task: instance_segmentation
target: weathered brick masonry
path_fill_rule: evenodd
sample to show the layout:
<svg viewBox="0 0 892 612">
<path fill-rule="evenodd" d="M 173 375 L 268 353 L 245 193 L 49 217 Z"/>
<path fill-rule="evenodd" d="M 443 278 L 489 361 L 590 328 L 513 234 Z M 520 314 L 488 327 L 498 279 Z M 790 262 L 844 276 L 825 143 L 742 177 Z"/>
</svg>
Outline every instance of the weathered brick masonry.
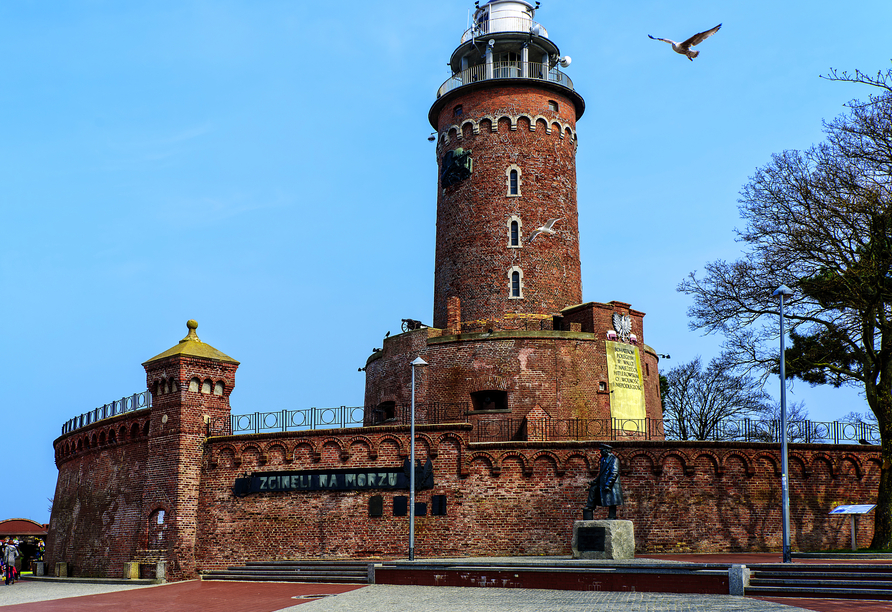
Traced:
<svg viewBox="0 0 892 612">
<path fill-rule="evenodd" d="M 172 500 L 167 507 L 195 507 L 195 534 L 183 529 L 169 543 L 165 557 L 176 569 L 172 578 L 188 578 L 196 572 L 254 560 L 309 558 L 383 558 L 404 556 L 407 549 L 407 518 L 393 516 L 393 498 L 406 492 L 264 492 L 237 499 L 231 492 L 235 479 L 245 473 L 352 467 L 373 470 L 400 466 L 408 454 L 408 429 L 400 425 L 355 429 L 207 438 L 183 462 L 200 465 L 197 486 L 179 487 L 181 500 Z M 573 521 L 580 518 L 587 483 L 597 469 L 596 442 L 534 442 L 468 443 L 472 425 L 418 425 L 417 454 L 432 458 L 435 468 L 435 488 L 420 492 L 417 500 L 430 503 L 432 495 L 446 495 L 448 515 L 417 517 L 416 555 L 431 556 L 568 554 Z M 778 444 L 615 441 L 628 503 L 620 509 L 620 517 L 635 521 L 637 552 L 777 550 L 780 546 L 780 485 Z M 68 560 L 76 575 L 120 575 L 123 562 L 138 559 L 146 546 L 155 500 L 143 494 L 157 477 L 144 469 L 146 440 L 105 437 L 106 442 L 59 457 L 60 475 L 50 533 L 49 562 Z M 826 514 L 837 503 L 874 502 L 881 456 L 873 447 L 793 444 L 790 453 L 792 546 L 796 549 L 846 548 L 850 541 L 847 521 Z M 57 440 L 57 448 L 91 439 L 125 423 L 147 421 L 133 418 L 98 425 Z M 382 517 L 369 517 L 369 497 L 383 494 L 385 511 Z M 863 544 L 872 536 L 872 522 L 859 522 L 859 539 Z"/>
</svg>

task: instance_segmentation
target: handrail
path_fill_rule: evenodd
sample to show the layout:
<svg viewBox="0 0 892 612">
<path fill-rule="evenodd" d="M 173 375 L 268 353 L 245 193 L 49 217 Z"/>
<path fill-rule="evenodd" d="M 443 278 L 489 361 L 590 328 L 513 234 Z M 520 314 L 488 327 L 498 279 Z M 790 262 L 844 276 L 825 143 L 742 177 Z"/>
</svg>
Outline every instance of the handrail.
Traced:
<svg viewBox="0 0 892 612">
<path fill-rule="evenodd" d="M 547 30 L 540 24 L 536 22 L 530 17 L 512 16 L 506 17 L 487 18 L 476 23 L 464 32 L 461 38 L 461 44 L 478 36 L 483 36 L 494 33 L 503 32 L 516 32 L 533 33 L 544 38 L 548 38 Z"/>
<path fill-rule="evenodd" d="M 574 89 L 572 80 L 564 73 L 555 67 L 549 68 L 547 64 L 535 62 L 506 61 L 504 62 L 494 62 L 476 65 L 454 74 L 441 85 L 437 93 L 437 98 L 459 87 L 483 81 L 496 79 L 513 78 L 531 79 L 555 83 L 569 89 Z"/>
<path fill-rule="evenodd" d="M 125 413 L 150 408 L 152 404 L 151 392 L 146 390 L 107 404 L 68 420 L 61 426 L 63 435 L 101 420 Z"/>
</svg>

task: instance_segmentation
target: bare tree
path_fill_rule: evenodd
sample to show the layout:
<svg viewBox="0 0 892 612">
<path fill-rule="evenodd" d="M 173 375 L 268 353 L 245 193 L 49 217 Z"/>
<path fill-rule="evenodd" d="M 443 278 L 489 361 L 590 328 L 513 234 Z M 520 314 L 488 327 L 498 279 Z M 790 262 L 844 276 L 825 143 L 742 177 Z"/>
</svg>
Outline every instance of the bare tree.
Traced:
<svg viewBox="0 0 892 612">
<path fill-rule="evenodd" d="M 704 370 L 699 356 L 690 362 L 674 367 L 666 373 L 663 388 L 663 416 L 666 435 L 672 439 L 689 440 L 725 440 L 739 438 L 741 427 L 733 423 L 733 419 L 757 418 L 770 410 L 770 398 L 765 392 L 760 382 L 749 376 L 737 376 L 723 357 L 715 358 Z"/>
<path fill-rule="evenodd" d="M 745 258 L 731 263 L 718 261 L 707 264 L 702 278 L 692 273 L 678 288 L 695 299 L 689 311 L 692 328 L 723 334 L 733 365 L 765 376 L 778 370 L 778 307 L 771 293 L 782 284 L 795 290 L 785 303 L 792 343 L 786 354 L 787 374 L 814 384 L 859 386 L 879 424 L 883 458 L 872 548 L 892 548 L 892 86 L 892 70 L 872 78 L 858 71 L 853 75 L 832 71 L 828 79 L 861 83 L 881 89 L 866 102 L 852 101 L 846 114 L 824 124 L 826 141 L 803 151 L 783 151 L 758 171 L 742 189 L 739 210 L 747 226 L 736 233 L 744 246 Z"/>
</svg>

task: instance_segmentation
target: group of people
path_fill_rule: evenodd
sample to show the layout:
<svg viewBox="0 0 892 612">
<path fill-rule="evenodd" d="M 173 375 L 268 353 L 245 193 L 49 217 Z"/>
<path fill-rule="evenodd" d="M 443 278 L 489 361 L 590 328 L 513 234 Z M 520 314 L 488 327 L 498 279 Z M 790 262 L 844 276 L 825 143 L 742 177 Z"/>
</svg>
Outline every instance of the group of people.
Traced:
<svg viewBox="0 0 892 612">
<path fill-rule="evenodd" d="M 18 549 L 16 540 L 7 540 L 0 543 L 0 567 L 5 580 L 5 585 L 14 584 L 19 578 L 18 571 L 15 566 L 16 561 L 21 554 Z"/>
</svg>

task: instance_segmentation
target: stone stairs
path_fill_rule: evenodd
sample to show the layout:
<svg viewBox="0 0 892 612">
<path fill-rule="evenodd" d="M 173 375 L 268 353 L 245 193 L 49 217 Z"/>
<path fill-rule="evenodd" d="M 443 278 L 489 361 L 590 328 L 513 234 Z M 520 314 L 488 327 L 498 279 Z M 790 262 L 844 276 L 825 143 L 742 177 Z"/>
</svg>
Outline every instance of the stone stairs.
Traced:
<svg viewBox="0 0 892 612">
<path fill-rule="evenodd" d="M 857 599 L 892 600 L 892 564 L 761 564 L 749 566 L 751 572 L 749 586 L 745 587 L 745 595 L 750 596 L 795 597 L 834 599 Z"/>
<path fill-rule="evenodd" d="M 296 561 L 249 562 L 245 565 L 230 567 L 225 570 L 214 570 L 202 572 L 201 580 L 261 581 L 292 582 L 369 584 L 369 563 L 360 561 L 318 560 L 295 560 Z"/>
</svg>

